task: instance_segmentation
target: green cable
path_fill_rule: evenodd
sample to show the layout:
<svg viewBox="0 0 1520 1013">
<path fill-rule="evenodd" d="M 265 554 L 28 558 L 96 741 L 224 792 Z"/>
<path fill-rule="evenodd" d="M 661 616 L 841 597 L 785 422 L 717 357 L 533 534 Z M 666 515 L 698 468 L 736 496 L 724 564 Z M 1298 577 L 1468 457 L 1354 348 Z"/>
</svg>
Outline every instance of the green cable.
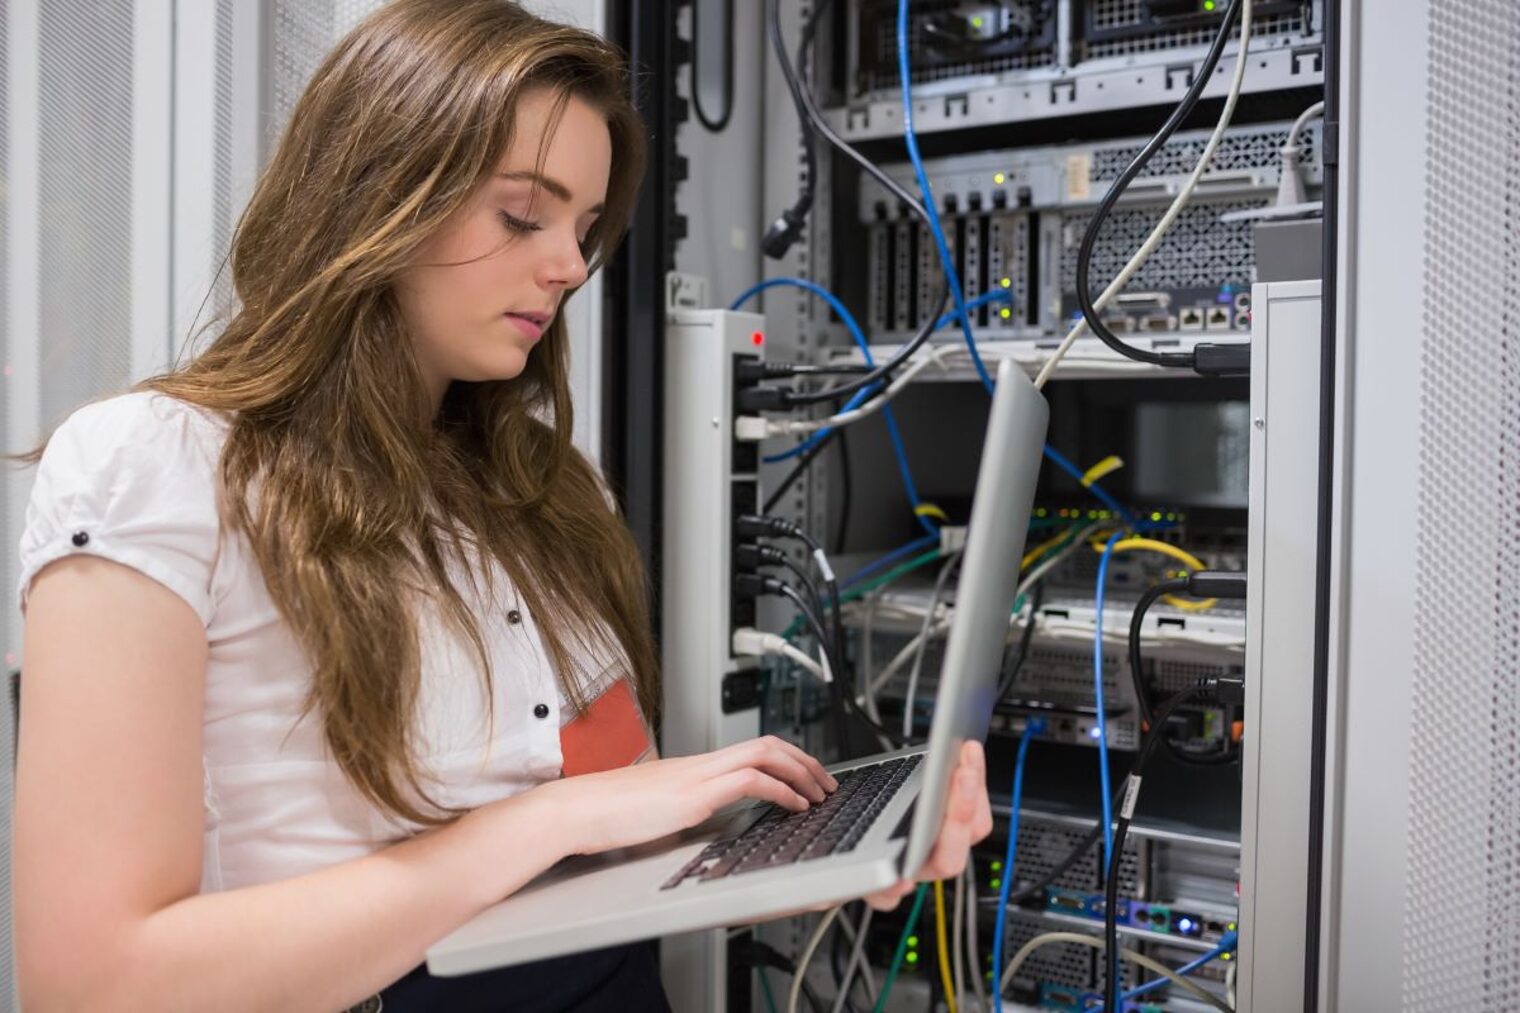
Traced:
<svg viewBox="0 0 1520 1013">
<path fill-rule="evenodd" d="M 769 985 L 765 966 L 757 967 L 757 971 L 764 996 L 770 1013 L 777 1013 L 777 1009 L 770 985 Z"/>
<path fill-rule="evenodd" d="M 893 960 L 883 984 L 873 1013 L 883 1013 L 890 990 L 899 971 L 906 953 L 909 938 L 913 935 L 925 898 L 929 884 L 921 883 L 917 889 L 914 902 L 896 949 Z"/>
</svg>

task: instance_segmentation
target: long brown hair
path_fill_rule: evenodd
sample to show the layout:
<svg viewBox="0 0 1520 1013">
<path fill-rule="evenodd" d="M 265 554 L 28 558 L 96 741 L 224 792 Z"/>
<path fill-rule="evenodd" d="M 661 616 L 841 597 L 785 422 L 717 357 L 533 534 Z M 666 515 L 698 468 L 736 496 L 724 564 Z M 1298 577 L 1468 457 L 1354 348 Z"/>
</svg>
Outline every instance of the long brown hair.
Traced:
<svg viewBox="0 0 1520 1013">
<path fill-rule="evenodd" d="M 629 77 L 621 53 L 596 35 L 534 17 L 508 0 L 395 0 L 366 19 L 335 47 L 311 79 L 235 231 L 230 256 L 237 311 L 206 349 L 181 367 L 138 385 L 231 416 L 218 488 L 224 529 L 246 535 L 276 605 L 300 641 L 315 673 L 305 712 L 318 711 L 333 758 L 364 797 L 399 818 L 434 825 L 459 814 L 432 801 L 418 765 L 415 721 L 420 683 L 417 608 L 425 598 L 475 650 L 490 699 L 491 669 L 480 625 L 505 621 L 501 614 L 474 614 L 449 576 L 452 561 L 498 560 L 537 619 L 561 686 L 578 710 L 587 704 L 576 659 L 615 656 L 632 678 L 645 713 L 653 721 L 658 699 L 656 661 L 648 620 L 647 581 L 635 544 L 609 503 L 596 471 L 573 446 L 566 329 L 561 311 L 517 379 L 452 385 L 436 418 L 390 283 L 419 246 L 491 176 L 511 145 L 515 104 L 527 89 L 548 87 L 561 99 L 578 97 L 606 115 L 614 157 L 605 211 L 587 239 L 588 264 L 599 267 L 626 227 L 644 166 L 644 127 L 628 100 Z"/>
</svg>

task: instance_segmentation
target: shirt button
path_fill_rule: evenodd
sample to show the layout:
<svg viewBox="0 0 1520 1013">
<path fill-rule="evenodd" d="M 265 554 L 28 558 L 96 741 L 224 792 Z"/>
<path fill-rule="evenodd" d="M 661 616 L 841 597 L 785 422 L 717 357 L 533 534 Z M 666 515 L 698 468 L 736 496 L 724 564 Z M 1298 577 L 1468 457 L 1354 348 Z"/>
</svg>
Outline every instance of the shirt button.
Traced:
<svg viewBox="0 0 1520 1013">
<path fill-rule="evenodd" d="M 549 714 L 549 709 L 547 705 L 539 702 L 535 707 L 533 712 L 536 718 L 545 719 Z"/>
<path fill-rule="evenodd" d="M 516 625 L 521 623 L 522 617 L 520 611 L 514 609 L 507 612 L 507 619 L 509 624 Z"/>
<path fill-rule="evenodd" d="M 89 534 L 85 531 L 77 531 L 72 537 L 72 543 L 77 547 L 82 547 L 87 544 L 89 540 Z"/>
</svg>

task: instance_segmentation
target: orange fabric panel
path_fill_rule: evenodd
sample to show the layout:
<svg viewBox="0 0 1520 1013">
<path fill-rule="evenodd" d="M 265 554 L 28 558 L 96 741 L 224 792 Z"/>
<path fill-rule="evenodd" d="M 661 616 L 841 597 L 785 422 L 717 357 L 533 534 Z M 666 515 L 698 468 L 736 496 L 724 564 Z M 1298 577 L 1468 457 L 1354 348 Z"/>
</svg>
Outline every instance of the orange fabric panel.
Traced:
<svg viewBox="0 0 1520 1013">
<path fill-rule="evenodd" d="M 607 770 L 630 765 L 651 746 L 628 680 L 620 679 L 591 704 L 585 713 L 561 728 L 560 734 L 563 759 L 562 774 L 567 777 Z"/>
</svg>

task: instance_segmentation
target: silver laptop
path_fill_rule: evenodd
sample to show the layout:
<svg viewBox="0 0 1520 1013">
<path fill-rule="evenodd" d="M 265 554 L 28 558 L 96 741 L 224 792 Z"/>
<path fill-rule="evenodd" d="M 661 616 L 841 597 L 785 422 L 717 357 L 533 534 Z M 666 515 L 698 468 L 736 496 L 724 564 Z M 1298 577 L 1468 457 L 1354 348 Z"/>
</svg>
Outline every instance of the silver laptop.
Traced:
<svg viewBox="0 0 1520 1013">
<path fill-rule="evenodd" d="M 439 976 L 459 975 L 681 932 L 761 921 L 805 906 L 850 900 L 912 876 L 927 860 L 940 828 L 954 766 L 964 740 L 986 738 L 1048 420 L 1047 404 L 1019 367 L 1006 360 L 999 370 L 973 504 L 964 562 L 927 745 L 852 761 L 829 768 L 841 785 L 831 797 L 800 814 L 757 802 L 723 812 L 698 828 L 638 847 L 566 860 L 447 936 L 427 951 L 428 970 Z"/>
</svg>

